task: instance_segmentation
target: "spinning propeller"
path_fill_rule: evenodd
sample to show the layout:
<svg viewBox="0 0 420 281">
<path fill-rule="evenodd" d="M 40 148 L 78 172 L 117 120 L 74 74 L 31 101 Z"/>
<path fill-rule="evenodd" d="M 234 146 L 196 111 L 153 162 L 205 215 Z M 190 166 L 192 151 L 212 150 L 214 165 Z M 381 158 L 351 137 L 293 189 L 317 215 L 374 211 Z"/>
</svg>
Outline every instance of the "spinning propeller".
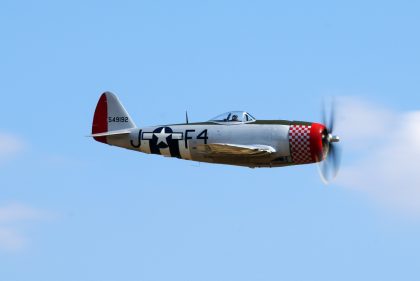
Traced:
<svg viewBox="0 0 420 281">
<path fill-rule="evenodd" d="M 322 133 L 323 153 L 323 161 L 319 163 L 319 169 L 320 175 L 325 184 L 327 184 L 333 180 L 336 176 L 338 172 L 340 164 L 341 153 L 340 148 L 336 145 L 341 139 L 336 135 L 334 135 L 334 128 L 336 121 L 335 107 L 335 103 L 333 101 L 328 117 L 325 109 L 325 105 L 323 105 L 322 110 L 322 121 L 326 128 Z"/>
</svg>

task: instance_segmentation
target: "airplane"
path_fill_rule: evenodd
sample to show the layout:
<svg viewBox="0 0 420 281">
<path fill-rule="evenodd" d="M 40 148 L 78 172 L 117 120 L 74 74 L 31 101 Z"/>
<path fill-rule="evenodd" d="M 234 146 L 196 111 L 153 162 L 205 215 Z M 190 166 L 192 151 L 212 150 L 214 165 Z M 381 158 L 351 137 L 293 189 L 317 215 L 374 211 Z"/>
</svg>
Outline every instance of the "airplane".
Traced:
<svg viewBox="0 0 420 281">
<path fill-rule="evenodd" d="M 253 168 L 274 167 L 281 167 L 322 162 L 320 166 L 321 177 L 326 184 L 335 177 L 338 171 L 339 161 L 339 153 L 334 144 L 340 141 L 339 137 L 332 134 L 334 126 L 334 113 L 332 109 L 328 127 L 324 110 L 323 117 L 323 124 L 312 122 L 277 120 L 258 120 L 246 111 L 233 111 L 222 114 L 205 122 L 190 123 L 186 114 L 186 123 L 153 126 L 149 127 L 138 128 L 116 95 L 110 92 L 104 92 L 100 97 L 96 107 L 93 120 L 91 137 L 99 142 L 149 154 L 153 154 L 193 161 L 241 166 Z"/>
</svg>

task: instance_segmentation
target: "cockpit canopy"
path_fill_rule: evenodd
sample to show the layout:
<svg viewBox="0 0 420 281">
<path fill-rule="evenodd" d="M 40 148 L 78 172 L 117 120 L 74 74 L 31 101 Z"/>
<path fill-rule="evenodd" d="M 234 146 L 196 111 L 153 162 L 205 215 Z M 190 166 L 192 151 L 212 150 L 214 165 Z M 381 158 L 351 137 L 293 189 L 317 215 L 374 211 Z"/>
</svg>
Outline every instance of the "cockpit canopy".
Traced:
<svg viewBox="0 0 420 281">
<path fill-rule="evenodd" d="M 247 123 L 256 121 L 256 120 L 253 116 L 248 113 L 244 111 L 230 111 L 215 117 L 208 121 L 220 123 Z"/>
</svg>

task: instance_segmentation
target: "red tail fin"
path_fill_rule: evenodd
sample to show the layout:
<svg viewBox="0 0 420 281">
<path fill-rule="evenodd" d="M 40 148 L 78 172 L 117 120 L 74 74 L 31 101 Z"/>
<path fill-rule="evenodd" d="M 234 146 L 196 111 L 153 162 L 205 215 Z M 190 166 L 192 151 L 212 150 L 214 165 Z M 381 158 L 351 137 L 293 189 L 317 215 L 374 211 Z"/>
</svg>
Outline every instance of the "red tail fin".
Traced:
<svg viewBox="0 0 420 281">
<path fill-rule="evenodd" d="M 97 104 L 94 115 L 92 127 L 92 134 L 102 133 L 108 131 L 108 105 L 106 93 L 103 93 L 100 98 Z M 105 136 L 101 137 L 94 137 L 95 140 L 99 142 L 106 143 L 107 143 L 107 138 L 108 137 Z"/>
<path fill-rule="evenodd" d="M 122 133 L 122 131 L 126 132 L 137 127 L 119 100 L 117 96 L 110 92 L 106 92 L 101 95 L 99 100 L 95 111 L 94 116 L 92 127 L 92 135 L 106 133 L 106 134 L 98 136 L 93 136 L 95 140 L 104 143 L 108 143 L 108 136 Z"/>
</svg>

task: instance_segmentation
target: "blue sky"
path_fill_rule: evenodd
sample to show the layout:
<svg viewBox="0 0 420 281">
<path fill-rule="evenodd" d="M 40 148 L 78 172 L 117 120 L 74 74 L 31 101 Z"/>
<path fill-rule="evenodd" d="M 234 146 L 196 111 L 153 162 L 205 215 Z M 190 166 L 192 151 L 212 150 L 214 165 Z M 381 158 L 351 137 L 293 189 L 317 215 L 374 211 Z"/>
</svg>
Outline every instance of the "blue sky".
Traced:
<svg viewBox="0 0 420 281">
<path fill-rule="evenodd" d="M 418 280 L 420 257 L 420 179 L 416 171 L 420 139 L 417 129 L 420 99 L 420 51 L 418 5 L 412 1 L 287 1 L 3 1 L 0 5 L 1 110 L 0 135 L 0 272 L 1 280 L 312 280 Z M 138 126 L 184 121 L 184 111 L 188 109 L 191 121 L 205 120 L 231 109 L 247 110 L 256 117 L 319 121 L 319 110 L 323 97 L 339 96 L 341 125 L 337 130 L 342 133 L 344 150 L 343 169 L 335 184 L 326 187 L 320 182 L 315 165 L 274 169 L 252 169 L 196 163 L 147 155 L 106 146 L 87 138 L 98 96 L 106 89 L 117 93 Z"/>
</svg>

